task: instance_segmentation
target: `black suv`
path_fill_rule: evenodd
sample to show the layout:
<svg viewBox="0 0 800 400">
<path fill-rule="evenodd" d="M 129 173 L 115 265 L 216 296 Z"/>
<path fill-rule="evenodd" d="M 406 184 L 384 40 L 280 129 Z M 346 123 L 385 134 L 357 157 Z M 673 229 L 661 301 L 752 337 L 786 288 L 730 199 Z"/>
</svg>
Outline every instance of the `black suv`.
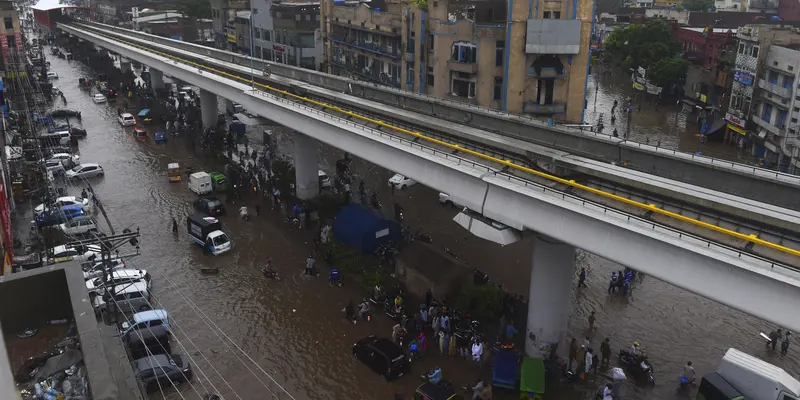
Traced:
<svg viewBox="0 0 800 400">
<path fill-rule="evenodd" d="M 352 348 L 353 354 L 362 362 L 368 366 L 374 371 L 383 376 L 389 381 L 402 377 L 409 372 L 410 364 L 402 348 L 390 340 L 385 338 L 377 338 L 374 336 L 370 336 L 356 342 Z"/>
<path fill-rule="evenodd" d="M 192 373 L 188 358 L 182 355 L 172 354 L 161 354 L 138 359 L 133 363 L 133 367 L 136 377 L 142 384 L 148 392 L 158 390 L 159 387 L 168 387 L 175 383 L 175 384 L 188 381 L 192 379 Z"/>
<path fill-rule="evenodd" d="M 210 216 L 219 216 L 225 214 L 225 209 L 223 204 L 218 198 L 214 197 L 203 197 L 195 200 L 193 204 L 195 209 L 200 212 L 208 214 Z"/>
</svg>

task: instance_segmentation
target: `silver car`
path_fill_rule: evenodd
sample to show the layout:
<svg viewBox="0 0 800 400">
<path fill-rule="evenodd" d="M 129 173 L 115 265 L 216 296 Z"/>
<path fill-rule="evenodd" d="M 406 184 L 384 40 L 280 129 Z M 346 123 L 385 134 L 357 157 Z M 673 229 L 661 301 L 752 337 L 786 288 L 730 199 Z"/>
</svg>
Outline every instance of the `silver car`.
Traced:
<svg viewBox="0 0 800 400">
<path fill-rule="evenodd" d="M 66 172 L 66 177 L 70 179 L 81 179 L 94 177 L 98 176 L 102 177 L 104 175 L 104 171 L 102 167 L 98 164 L 94 163 L 84 163 L 78 165 L 71 169 Z"/>
</svg>

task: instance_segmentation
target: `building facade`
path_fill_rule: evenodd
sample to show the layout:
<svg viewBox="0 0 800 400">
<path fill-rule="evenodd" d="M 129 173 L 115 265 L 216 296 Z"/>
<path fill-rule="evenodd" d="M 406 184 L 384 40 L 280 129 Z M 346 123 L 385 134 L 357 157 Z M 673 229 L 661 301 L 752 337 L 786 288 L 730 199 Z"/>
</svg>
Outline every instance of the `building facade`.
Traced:
<svg viewBox="0 0 800 400">
<path fill-rule="evenodd" d="M 212 23 L 214 34 L 214 43 L 217 48 L 233 50 L 235 49 L 237 41 L 235 24 L 236 12 L 250 9 L 250 3 L 246 0 L 210 0 L 212 15 Z"/>
<path fill-rule="evenodd" d="M 752 154 L 762 159 L 765 165 L 777 166 L 781 171 L 794 173 L 797 167 L 799 145 L 797 136 L 800 129 L 800 99 L 798 99 L 798 72 L 800 68 L 800 34 L 796 28 L 777 25 L 749 25 L 739 29 L 737 33 L 738 45 L 730 106 L 726 118 L 729 136 L 735 133 L 742 136 L 736 138 L 742 147 L 748 146 Z"/>
<path fill-rule="evenodd" d="M 535 2 L 492 1 L 469 3 L 451 3 L 447 0 L 429 1 L 427 11 L 405 3 L 389 1 L 386 11 L 372 8 L 363 3 L 349 4 L 324 0 L 321 12 L 323 41 L 327 71 L 400 88 L 410 91 L 514 113 L 538 116 L 564 122 L 580 123 L 583 119 L 591 37 L 593 26 L 593 2 L 588 0 Z"/>
<path fill-rule="evenodd" d="M 800 21 L 800 0 L 780 0 L 779 5 L 778 15 L 782 21 Z"/>
<path fill-rule="evenodd" d="M 253 0 L 253 13 L 252 17 L 253 27 L 254 56 L 264 59 L 295 66 L 318 70 L 323 60 L 322 55 L 322 44 L 320 34 L 320 7 L 318 1 L 291 1 Z"/>
</svg>

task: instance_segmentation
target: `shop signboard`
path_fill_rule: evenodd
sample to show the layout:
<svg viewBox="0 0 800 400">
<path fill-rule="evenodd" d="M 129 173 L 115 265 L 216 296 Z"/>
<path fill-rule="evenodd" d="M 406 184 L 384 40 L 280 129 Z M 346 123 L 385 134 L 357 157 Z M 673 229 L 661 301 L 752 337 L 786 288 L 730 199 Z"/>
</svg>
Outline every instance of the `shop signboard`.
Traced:
<svg viewBox="0 0 800 400">
<path fill-rule="evenodd" d="M 734 80 L 743 84 L 752 86 L 753 85 L 754 77 L 755 77 L 752 73 L 744 71 L 741 71 L 737 70 L 734 74 Z"/>
<path fill-rule="evenodd" d="M 725 120 L 734 125 L 740 128 L 744 129 L 745 127 L 745 122 L 743 121 L 738 117 L 729 112 L 727 112 L 725 116 Z"/>
</svg>

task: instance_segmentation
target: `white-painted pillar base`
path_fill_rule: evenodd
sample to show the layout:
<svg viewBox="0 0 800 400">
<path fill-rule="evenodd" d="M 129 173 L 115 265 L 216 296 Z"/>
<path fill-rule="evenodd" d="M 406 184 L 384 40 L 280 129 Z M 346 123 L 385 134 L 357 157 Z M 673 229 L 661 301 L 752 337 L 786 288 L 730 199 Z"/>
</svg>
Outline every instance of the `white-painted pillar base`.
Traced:
<svg viewBox="0 0 800 400">
<path fill-rule="evenodd" d="M 216 127 L 219 114 L 218 109 L 218 99 L 215 93 L 200 88 L 200 95 L 202 122 L 204 128 L 214 128 Z"/>
<path fill-rule="evenodd" d="M 150 76 L 150 84 L 152 89 L 154 93 L 158 90 L 163 89 L 165 86 L 163 78 L 163 72 L 153 68 L 149 68 Z"/>
<path fill-rule="evenodd" d="M 318 168 L 319 158 L 319 146 L 316 140 L 298 132 L 294 132 L 292 138 L 294 142 L 294 158 L 296 173 L 296 196 L 302 200 L 306 200 L 314 198 L 318 196 L 320 191 L 319 186 Z"/>
<path fill-rule="evenodd" d="M 537 234 L 534 243 L 529 299 L 525 351 L 528 356 L 546 359 L 550 354 L 554 346 L 558 346 L 557 353 L 566 353 L 566 334 L 571 307 L 571 294 L 576 248 L 570 245 L 559 242 L 551 238 Z"/>
</svg>

